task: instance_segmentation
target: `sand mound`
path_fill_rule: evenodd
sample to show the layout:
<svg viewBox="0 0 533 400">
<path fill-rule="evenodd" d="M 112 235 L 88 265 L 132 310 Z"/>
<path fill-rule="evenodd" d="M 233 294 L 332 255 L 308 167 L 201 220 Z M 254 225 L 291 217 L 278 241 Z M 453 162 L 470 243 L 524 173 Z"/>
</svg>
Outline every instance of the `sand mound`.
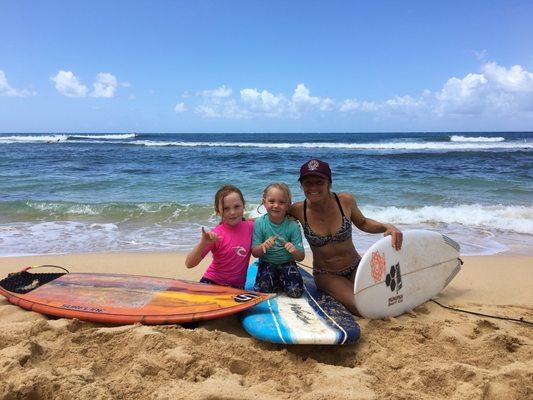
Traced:
<svg viewBox="0 0 533 400">
<path fill-rule="evenodd" d="M 361 321 L 363 336 L 358 344 L 344 347 L 324 346 L 297 346 L 287 347 L 260 342 L 247 336 L 235 316 L 204 323 L 193 329 L 176 326 L 150 326 L 135 325 L 112 327 L 66 319 L 49 319 L 38 314 L 22 310 L 1 300 L 0 315 L 4 323 L 0 331 L 0 398 L 5 399 L 177 399 L 413 399 L 449 398 L 454 399 L 523 399 L 532 397 L 533 367 L 533 334 L 531 328 L 519 324 L 458 314 L 429 303 L 406 315 L 386 321 Z M 509 307 L 498 307 L 494 312 L 520 313 L 529 318 L 533 318 L 533 311 Z"/>
</svg>

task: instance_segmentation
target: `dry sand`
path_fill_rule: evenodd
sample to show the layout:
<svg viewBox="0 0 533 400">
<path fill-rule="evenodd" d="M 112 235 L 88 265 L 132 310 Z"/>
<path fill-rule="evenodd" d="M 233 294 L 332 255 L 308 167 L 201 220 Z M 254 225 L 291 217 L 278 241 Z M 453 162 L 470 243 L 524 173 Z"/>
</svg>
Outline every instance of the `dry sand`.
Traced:
<svg viewBox="0 0 533 400">
<path fill-rule="evenodd" d="M 115 327 L 64 319 L 53 319 L 18 308 L 0 298 L 0 399 L 349 399 L 533 399 L 533 326 L 461 313 L 444 309 L 430 302 L 405 315 L 385 321 L 360 320 L 362 338 L 357 344 L 348 346 L 281 346 L 257 341 L 246 334 L 236 317 L 228 317 L 203 323 L 195 329 L 173 326 L 152 327 L 137 325 Z M 533 320 L 533 257 L 493 256 L 489 257 L 466 257 L 463 270 L 438 298 L 439 302 L 479 312 Z M 192 270 L 185 270 L 181 254 L 131 254 L 100 254 L 7 258 L 0 258 L 0 279 L 26 265 L 51 264 L 66 266 L 73 272 L 113 272 L 199 279 L 206 263 Z"/>
</svg>

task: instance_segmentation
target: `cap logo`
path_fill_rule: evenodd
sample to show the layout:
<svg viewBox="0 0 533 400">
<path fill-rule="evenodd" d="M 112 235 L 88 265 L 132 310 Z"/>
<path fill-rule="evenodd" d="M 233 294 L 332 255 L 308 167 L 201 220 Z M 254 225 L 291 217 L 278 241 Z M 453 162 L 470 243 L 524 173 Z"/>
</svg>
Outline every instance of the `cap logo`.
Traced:
<svg viewBox="0 0 533 400">
<path fill-rule="evenodd" d="M 310 160 L 307 165 L 309 170 L 312 171 L 318 170 L 317 169 L 319 165 L 319 162 L 316 160 Z"/>
</svg>

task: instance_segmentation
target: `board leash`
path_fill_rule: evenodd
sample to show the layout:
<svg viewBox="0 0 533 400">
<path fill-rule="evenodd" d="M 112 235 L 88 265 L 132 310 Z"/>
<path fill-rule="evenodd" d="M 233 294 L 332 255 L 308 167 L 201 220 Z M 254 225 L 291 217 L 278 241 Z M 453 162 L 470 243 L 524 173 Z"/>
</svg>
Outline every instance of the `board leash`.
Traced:
<svg viewBox="0 0 533 400">
<path fill-rule="evenodd" d="M 492 315 L 466 310 L 461 309 L 449 306 L 442 304 L 437 301 L 433 299 L 430 300 L 443 308 L 455 311 L 460 312 L 491 318 L 512 321 L 522 323 L 527 324 L 525 325 L 533 326 L 533 322 L 531 321 L 525 320 L 524 317 L 517 318 L 497 316 L 496 315 Z"/>
<path fill-rule="evenodd" d="M 300 262 L 294 262 L 298 265 L 307 269 L 311 271 L 313 270 L 313 267 L 311 266 L 309 266 Z"/>
<path fill-rule="evenodd" d="M 27 271 L 31 269 L 46 268 L 55 268 L 63 270 L 67 273 L 70 273 L 70 271 L 63 267 L 54 265 L 41 265 L 37 266 L 30 266 L 26 267 L 21 271 Z"/>
<path fill-rule="evenodd" d="M 526 325 L 533 326 L 533 322 L 527 320 L 522 317 L 518 318 L 506 317 L 499 316 L 486 314 L 462 309 L 445 305 L 433 299 L 430 300 L 443 308 L 448 309 L 454 311 L 461 312 L 474 315 L 497 319 L 510 321 L 522 323 Z M 300 266 L 312 270 L 313 268 L 307 265 L 300 262 L 295 262 Z M 462 265 L 462 259 L 461 262 Z"/>
</svg>

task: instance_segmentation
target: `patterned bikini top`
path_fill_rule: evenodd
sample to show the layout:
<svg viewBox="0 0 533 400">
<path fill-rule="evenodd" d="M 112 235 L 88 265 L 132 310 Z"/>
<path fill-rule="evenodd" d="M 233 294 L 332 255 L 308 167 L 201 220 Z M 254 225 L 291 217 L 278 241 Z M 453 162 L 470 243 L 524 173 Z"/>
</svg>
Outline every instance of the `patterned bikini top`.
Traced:
<svg viewBox="0 0 533 400">
<path fill-rule="evenodd" d="M 320 247 L 332 243 L 339 243 L 351 239 L 352 235 L 351 221 L 346 217 L 344 213 L 338 197 L 336 193 L 333 193 L 335 197 L 337 203 L 342 216 L 342 221 L 340 229 L 336 233 L 332 235 L 319 235 L 312 231 L 308 223 L 306 210 L 307 206 L 306 204 L 306 200 L 304 200 L 304 222 L 303 231 L 306 238 L 309 244 L 313 247 Z"/>
</svg>

